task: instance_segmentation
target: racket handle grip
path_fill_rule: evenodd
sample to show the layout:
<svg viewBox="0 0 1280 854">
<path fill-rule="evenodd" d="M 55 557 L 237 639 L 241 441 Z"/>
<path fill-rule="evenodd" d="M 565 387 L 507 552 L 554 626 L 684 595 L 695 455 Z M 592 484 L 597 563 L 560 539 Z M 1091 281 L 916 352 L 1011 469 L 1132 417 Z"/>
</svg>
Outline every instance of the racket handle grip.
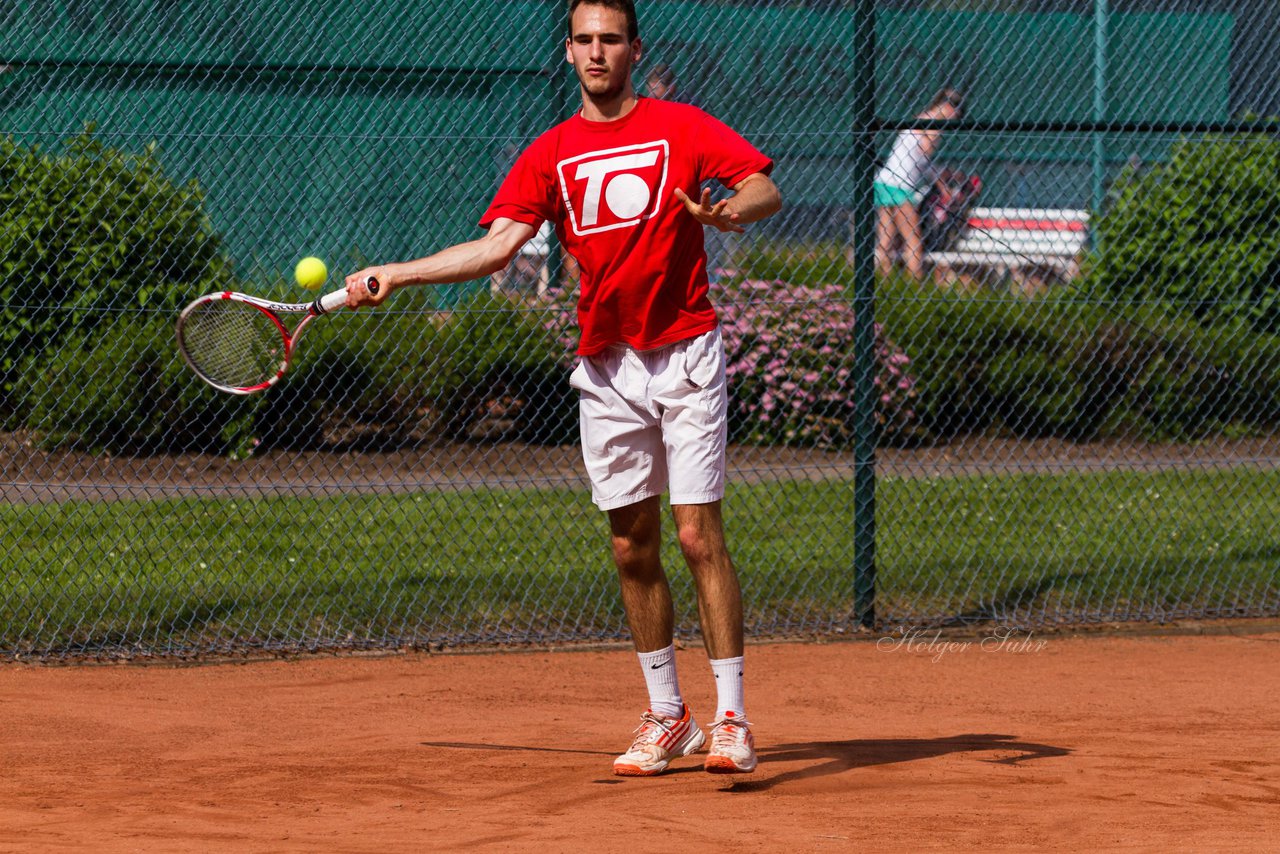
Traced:
<svg viewBox="0 0 1280 854">
<path fill-rule="evenodd" d="M 345 288 L 330 292 L 321 297 L 318 301 L 319 313 L 324 314 L 346 305 L 347 294 Z"/>
<path fill-rule="evenodd" d="M 319 313 L 326 313 L 345 306 L 347 295 L 345 288 L 328 293 L 319 299 Z M 380 289 L 380 284 L 376 278 L 371 276 L 366 279 L 366 286 L 371 294 L 377 294 Z"/>
</svg>

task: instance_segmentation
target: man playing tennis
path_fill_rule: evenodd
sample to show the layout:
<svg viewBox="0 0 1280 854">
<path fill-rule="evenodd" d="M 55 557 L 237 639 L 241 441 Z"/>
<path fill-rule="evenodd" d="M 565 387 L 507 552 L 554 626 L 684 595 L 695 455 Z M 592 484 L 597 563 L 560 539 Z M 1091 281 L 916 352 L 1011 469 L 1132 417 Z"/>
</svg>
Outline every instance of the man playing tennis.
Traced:
<svg viewBox="0 0 1280 854">
<path fill-rule="evenodd" d="M 636 96 L 631 77 L 642 50 L 633 0 L 570 0 L 566 56 L 580 79 L 582 111 L 540 136 L 522 153 L 481 219 L 486 235 L 412 262 L 367 268 L 346 278 L 349 307 L 378 305 L 400 286 L 475 280 L 503 268 L 545 220 L 554 223 L 560 242 L 581 265 L 579 362 L 569 382 L 579 390 L 583 454 L 596 504 L 608 514 L 623 603 L 651 700 L 631 745 L 613 764 L 616 775 L 659 775 L 673 759 L 702 749 L 706 738 L 683 700 L 676 674 L 673 601 L 660 557 L 660 495 L 668 489 L 680 547 L 695 580 L 701 628 L 717 687 L 718 703 L 704 769 L 714 773 L 746 773 L 758 762 L 743 699 L 743 610 L 738 577 L 725 544 L 721 511 L 726 466 L 727 404 L 724 351 L 708 292 L 703 226 L 735 232 L 780 210 L 782 197 L 768 176 L 774 164 L 734 131 L 693 106 Z M 735 194 L 713 205 L 699 186 L 707 179 L 717 179 Z M 383 285 L 375 296 L 364 285 L 370 275 Z"/>
</svg>

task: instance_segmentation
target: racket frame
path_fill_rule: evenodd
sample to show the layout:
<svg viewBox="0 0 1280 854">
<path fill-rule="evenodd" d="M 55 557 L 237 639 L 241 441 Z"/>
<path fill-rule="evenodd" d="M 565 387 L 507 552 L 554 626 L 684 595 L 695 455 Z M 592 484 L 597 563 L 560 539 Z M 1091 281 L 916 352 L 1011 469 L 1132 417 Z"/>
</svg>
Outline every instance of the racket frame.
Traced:
<svg viewBox="0 0 1280 854">
<path fill-rule="evenodd" d="M 176 326 L 176 333 L 179 351 L 186 363 L 201 380 L 218 390 L 234 395 L 249 395 L 262 392 L 276 384 L 288 371 L 296 345 L 306 327 L 313 319 L 346 305 L 347 291 L 343 288 L 329 293 L 309 303 L 285 303 L 268 300 L 233 291 L 223 291 L 206 294 L 194 300 L 180 312 Z M 185 341 L 186 320 L 200 307 L 217 301 L 235 301 L 252 307 L 263 313 L 275 326 L 281 336 L 283 348 L 281 362 L 275 374 L 262 382 L 251 386 L 232 386 L 216 380 L 204 373 L 189 353 Z M 282 315 L 304 314 L 303 318 L 290 331 Z M 375 295 L 380 287 L 377 280 L 371 277 L 366 282 L 366 287 Z"/>
</svg>

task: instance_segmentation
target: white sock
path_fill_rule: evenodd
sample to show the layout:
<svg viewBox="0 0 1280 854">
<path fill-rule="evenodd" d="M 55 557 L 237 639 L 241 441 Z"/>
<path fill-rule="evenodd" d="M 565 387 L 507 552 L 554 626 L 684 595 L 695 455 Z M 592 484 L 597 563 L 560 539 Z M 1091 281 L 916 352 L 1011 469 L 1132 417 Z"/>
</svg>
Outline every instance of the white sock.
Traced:
<svg viewBox="0 0 1280 854">
<path fill-rule="evenodd" d="M 734 717 L 745 718 L 743 680 L 743 656 L 709 661 L 716 679 L 717 697 L 716 720 L 724 717 L 727 712 L 733 712 Z"/>
<path fill-rule="evenodd" d="M 679 687 L 676 669 L 675 648 L 673 644 L 661 650 L 650 652 L 637 652 L 644 674 L 650 699 L 650 710 L 659 717 L 678 718 L 683 714 L 684 703 Z"/>
</svg>

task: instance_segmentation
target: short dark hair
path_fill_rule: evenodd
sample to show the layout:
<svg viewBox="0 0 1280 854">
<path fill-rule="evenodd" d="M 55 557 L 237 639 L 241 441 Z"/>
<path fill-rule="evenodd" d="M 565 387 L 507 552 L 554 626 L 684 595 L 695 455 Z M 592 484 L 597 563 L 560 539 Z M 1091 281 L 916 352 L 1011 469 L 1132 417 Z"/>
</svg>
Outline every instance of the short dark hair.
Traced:
<svg viewBox="0 0 1280 854">
<path fill-rule="evenodd" d="M 572 38 L 572 15 L 580 5 L 594 5 L 601 6 L 622 12 L 626 18 L 627 26 L 628 41 L 633 42 L 639 38 L 639 29 L 634 0 L 570 0 L 568 7 L 568 16 L 567 25 L 569 38 Z"/>
</svg>

